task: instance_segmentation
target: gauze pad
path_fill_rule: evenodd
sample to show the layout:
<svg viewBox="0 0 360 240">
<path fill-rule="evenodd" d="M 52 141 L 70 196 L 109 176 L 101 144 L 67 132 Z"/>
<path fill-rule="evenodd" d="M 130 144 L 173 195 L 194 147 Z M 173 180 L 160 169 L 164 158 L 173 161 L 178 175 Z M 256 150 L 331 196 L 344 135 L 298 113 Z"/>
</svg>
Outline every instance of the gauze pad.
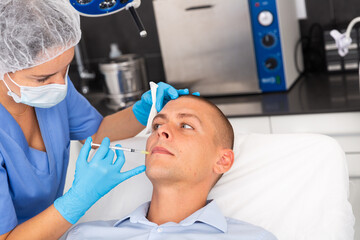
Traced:
<svg viewBox="0 0 360 240">
<path fill-rule="evenodd" d="M 152 82 L 150 82 L 150 87 L 152 100 L 152 104 L 149 117 L 148 120 L 145 132 L 147 134 L 151 133 L 152 129 L 152 122 L 154 118 L 157 114 L 158 113 L 155 106 L 156 106 L 156 97 L 158 85 L 156 83 Z"/>
</svg>

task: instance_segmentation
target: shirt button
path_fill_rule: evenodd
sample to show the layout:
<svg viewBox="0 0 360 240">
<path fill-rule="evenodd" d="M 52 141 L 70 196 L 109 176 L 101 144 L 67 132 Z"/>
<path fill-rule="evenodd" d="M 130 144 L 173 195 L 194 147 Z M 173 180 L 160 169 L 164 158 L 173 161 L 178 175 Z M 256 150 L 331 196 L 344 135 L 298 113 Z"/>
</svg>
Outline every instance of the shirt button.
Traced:
<svg viewBox="0 0 360 240">
<path fill-rule="evenodd" d="M 157 228 L 157 232 L 161 233 L 163 230 L 163 228 L 159 227 Z"/>
</svg>

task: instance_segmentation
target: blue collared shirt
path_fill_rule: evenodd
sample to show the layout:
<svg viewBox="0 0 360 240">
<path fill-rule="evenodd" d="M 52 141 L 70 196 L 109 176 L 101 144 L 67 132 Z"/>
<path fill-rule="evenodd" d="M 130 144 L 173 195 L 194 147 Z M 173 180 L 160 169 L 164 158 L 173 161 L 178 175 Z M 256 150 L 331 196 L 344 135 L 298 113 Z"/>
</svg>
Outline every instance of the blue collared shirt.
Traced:
<svg viewBox="0 0 360 240">
<path fill-rule="evenodd" d="M 242 221 L 223 216 L 215 201 L 211 201 L 204 207 L 191 215 L 179 223 L 170 222 L 160 225 L 151 222 L 146 218 L 150 202 L 143 204 L 128 216 L 118 221 L 98 221 L 87 223 L 83 223 L 76 226 L 68 233 L 66 240 L 103 239 L 108 239 L 145 240 L 143 239 L 156 240 L 186 239 L 207 240 L 217 239 L 228 240 L 276 240 L 276 236 L 261 228 Z"/>
</svg>

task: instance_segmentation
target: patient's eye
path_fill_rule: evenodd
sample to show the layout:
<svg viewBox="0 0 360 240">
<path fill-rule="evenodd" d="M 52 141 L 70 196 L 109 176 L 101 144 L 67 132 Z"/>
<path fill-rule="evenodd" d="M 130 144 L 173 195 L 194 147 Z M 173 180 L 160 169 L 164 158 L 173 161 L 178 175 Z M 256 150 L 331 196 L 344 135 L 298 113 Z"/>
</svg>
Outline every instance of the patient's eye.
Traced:
<svg viewBox="0 0 360 240">
<path fill-rule="evenodd" d="M 182 123 L 181 126 L 182 128 L 189 129 L 193 129 L 193 127 L 188 124 L 184 123 Z"/>
<path fill-rule="evenodd" d="M 161 124 L 154 123 L 152 127 L 154 131 L 158 129 L 161 125 Z"/>
</svg>

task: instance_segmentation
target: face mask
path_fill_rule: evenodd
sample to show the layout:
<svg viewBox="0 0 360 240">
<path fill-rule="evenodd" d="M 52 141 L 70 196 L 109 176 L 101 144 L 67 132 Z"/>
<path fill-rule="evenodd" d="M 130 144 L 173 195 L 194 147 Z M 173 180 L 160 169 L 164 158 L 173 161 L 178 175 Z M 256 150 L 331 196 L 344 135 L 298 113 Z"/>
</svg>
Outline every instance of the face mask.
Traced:
<svg viewBox="0 0 360 240">
<path fill-rule="evenodd" d="M 68 73 L 69 68 L 68 66 L 65 76 L 65 84 L 50 84 L 38 87 L 21 86 L 14 82 L 12 78 L 7 74 L 8 78 L 17 86 L 20 88 L 21 97 L 11 91 L 5 81 L 4 82 L 8 90 L 8 95 L 12 97 L 16 103 L 22 103 L 31 106 L 41 108 L 49 108 L 55 106 L 65 98 L 67 93 L 67 89 L 68 81 L 67 83 Z"/>
</svg>

